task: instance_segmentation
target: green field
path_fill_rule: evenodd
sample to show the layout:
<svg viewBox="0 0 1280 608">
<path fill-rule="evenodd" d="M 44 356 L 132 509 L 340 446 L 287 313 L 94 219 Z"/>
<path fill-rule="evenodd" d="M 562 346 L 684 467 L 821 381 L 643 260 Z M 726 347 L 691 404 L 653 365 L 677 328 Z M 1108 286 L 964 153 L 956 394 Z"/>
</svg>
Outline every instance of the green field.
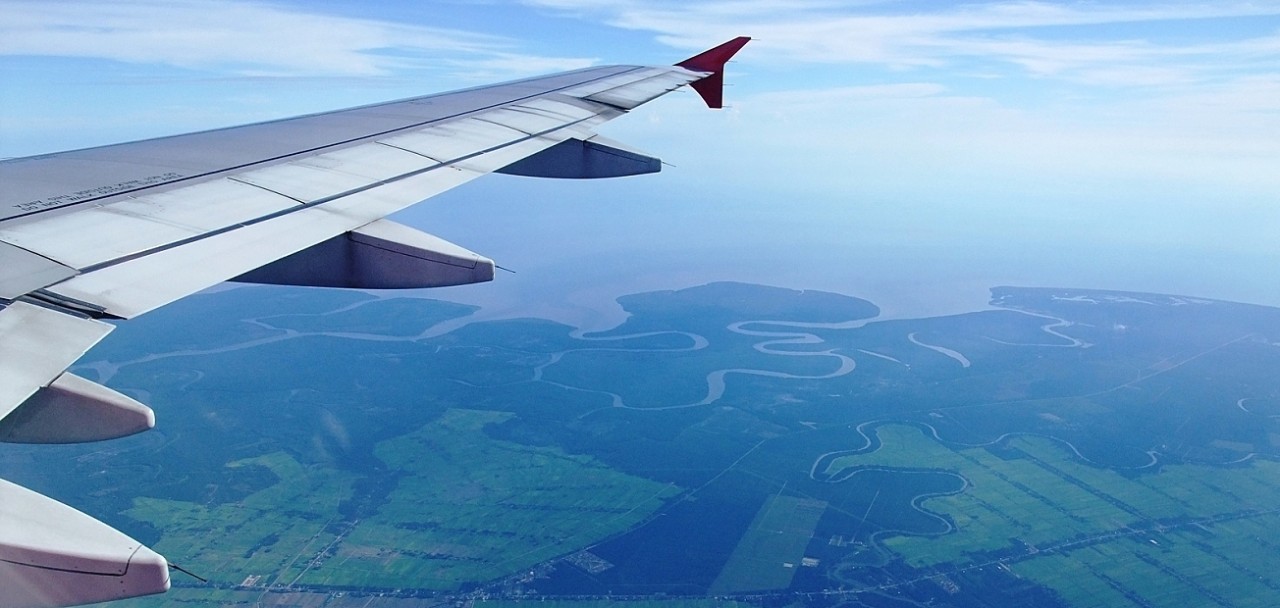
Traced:
<svg viewBox="0 0 1280 608">
<path fill-rule="evenodd" d="M 569 455 L 560 450 L 491 440 L 482 429 L 511 417 L 507 413 L 450 409 L 441 419 L 407 435 L 378 444 L 376 456 L 400 476 L 399 483 L 372 517 L 348 522 L 339 516 L 339 503 L 351 495 L 352 477 L 332 468 L 305 468 L 283 451 L 229 464 L 233 467 L 265 466 L 279 481 L 235 503 L 208 506 L 191 502 L 138 498 L 126 515 L 165 530 L 156 548 L 189 569 L 221 585 L 239 585 L 248 579 L 254 588 L 308 588 L 315 585 L 395 589 L 412 580 L 415 589 L 449 590 L 464 582 L 497 579 L 557 556 L 581 549 L 644 520 L 679 490 L 675 487 L 622 474 L 585 456 Z"/>
<path fill-rule="evenodd" d="M 805 549 L 813 535 L 814 529 L 827 506 L 825 502 L 779 495 L 775 495 L 765 503 L 735 549 L 726 565 L 710 588 L 712 595 L 737 593 L 749 591 L 784 589 L 789 587 L 797 569 L 801 567 Z"/>
<path fill-rule="evenodd" d="M 1072 606 L 1175 606 L 1202 605 L 1265 606 L 1280 590 L 1276 549 L 1280 544 L 1280 513 L 1273 498 L 1280 494 L 1280 464 L 1266 460 L 1232 468 L 1185 465 L 1165 466 L 1159 472 L 1133 477 L 1087 465 L 1058 442 L 1036 437 L 1010 438 L 1000 455 L 983 448 L 951 450 L 911 426 L 889 425 L 875 429 L 885 447 L 867 455 L 838 457 L 828 468 L 829 473 L 862 466 L 934 467 L 956 471 L 969 481 L 969 488 L 958 494 L 926 499 L 922 507 L 952 518 L 957 531 L 939 537 L 895 536 L 883 539 L 883 544 L 915 567 L 950 572 L 1004 564 L 1015 574 L 1051 587 Z"/>
<path fill-rule="evenodd" d="M 1100 608 L 1135 604 L 1130 598 L 1141 598 L 1145 605 L 1156 607 L 1206 606 L 1221 605 L 1264 608 L 1275 605 L 1275 598 L 1280 596 L 1280 579 L 1275 570 L 1274 549 L 1280 545 L 1280 515 L 1273 513 L 1205 526 L 1190 526 L 1138 538 L 1127 538 L 1014 564 L 1011 569 L 1018 575 L 1034 579 L 1054 589 L 1073 606 Z"/>
<path fill-rule="evenodd" d="M 711 598 L 682 599 L 616 600 L 583 600 L 579 601 L 561 600 L 499 601 L 480 601 L 475 603 L 473 608 L 747 608 L 753 605 L 745 602 Z"/>
<path fill-rule="evenodd" d="M 329 525 L 336 521 L 338 503 L 349 496 L 352 477 L 334 469 L 303 466 L 282 451 L 263 456 L 229 463 L 231 467 L 261 466 L 268 468 L 280 481 L 239 501 L 210 507 L 197 503 L 139 497 L 126 515 L 162 527 L 165 533 L 155 548 L 179 564 L 205 578 L 223 583 L 239 584 L 249 575 L 262 575 L 262 585 L 290 581 L 306 569 L 309 560 L 337 539 Z"/>
<path fill-rule="evenodd" d="M 332 593 L 325 591 L 266 591 L 255 589 L 242 589 L 174 588 L 164 595 L 93 605 L 99 608 L 117 608 L 123 605 L 145 608 L 164 606 L 216 606 L 228 608 L 417 608 L 455 606 L 455 602 L 409 597 L 400 597 L 382 594 Z M 750 608 L 754 605 L 746 602 L 713 598 L 561 600 L 539 598 L 526 601 L 512 600 L 480 600 L 468 603 L 471 608 Z"/>
<path fill-rule="evenodd" d="M 441 419 L 407 435 L 381 443 L 376 450 L 377 457 L 404 476 L 375 515 L 357 523 L 323 565 L 312 570 L 300 581 L 304 584 L 394 588 L 412 580 L 415 588 L 449 590 L 464 582 L 489 580 L 505 576 L 557 556 L 575 551 L 632 526 L 650 515 L 679 490 L 672 486 L 625 475 L 584 456 L 569 455 L 556 448 L 535 447 L 489 439 L 482 432 L 483 427 L 511 418 L 509 414 L 467 410 L 448 410 Z"/>
</svg>

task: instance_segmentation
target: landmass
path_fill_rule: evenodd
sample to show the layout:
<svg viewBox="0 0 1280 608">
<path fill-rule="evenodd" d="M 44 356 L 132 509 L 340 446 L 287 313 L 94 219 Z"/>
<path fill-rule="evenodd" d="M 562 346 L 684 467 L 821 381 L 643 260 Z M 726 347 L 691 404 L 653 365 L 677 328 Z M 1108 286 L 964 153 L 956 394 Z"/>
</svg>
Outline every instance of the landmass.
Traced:
<svg viewBox="0 0 1280 608">
<path fill-rule="evenodd" d="M 96 514 L 210 582 L 176 576 L 172 593 L 112 606 L 446 606 L 597 608 L 623 601 L 637 608 L 807 606 L 1267 606 L 1280 590 L 1280 375 L 1280 309 L 1187 297 L 1080 289 L 994 287 L 991 310 L 936 318 L 881 320 L 873 303 L 837 294 L 728 283 L 622 297 L 627 321 L 597 334 L 539 319 L 468 322 L 475 308 L 435 300 L 296 288 L 250 287 L 189 298 L 121 327 L 77 365 L 76 372 L 148 401 L 158 413 L 158 429 L 129 439 L 82 446 L 8 446 L 0 455 L 0 475 Z"/>
</svg>

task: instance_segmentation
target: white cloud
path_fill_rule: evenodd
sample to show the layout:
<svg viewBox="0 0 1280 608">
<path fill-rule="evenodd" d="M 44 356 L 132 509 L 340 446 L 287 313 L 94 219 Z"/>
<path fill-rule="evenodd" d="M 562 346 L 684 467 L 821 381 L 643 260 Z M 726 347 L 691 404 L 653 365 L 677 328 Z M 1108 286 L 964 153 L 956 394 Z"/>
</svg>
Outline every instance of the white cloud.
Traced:
<svg viewBox="0 0 1280 608">
<path fill-rule="evenodd" d="M 707 156 L 729 164 L 705 170 L 709 175 L 733 171 L 731 164 L 765 163 L 739 170 L 742 179 L 765 191 L 777 183 L 821 197 L 837 193 L 903 200 L 963 199 L 1007 206 L 1013 200 L 1087 201 L 1086 205 L 1126 204 L 1126 208 L 1159 214 L 1159 201 L 1176 199 L 1190 205 L 1250 208 L 1279 189 L 1280 135 L 1280 35 L 1257 27 L 1238 35 L 1212 19 L 1251 16 L 1280 17 L 1280 2 L 1166 3 L 994 2 L 955 4 L 883 2 L 852 5 L 808 1 L 802 10 L 783 0 L 643 1 L 529 0 L 555 10 L 574 11 L 621 27 L 653 32 L 659 40 L 688 51 L 740 33 L 757 36 L 730 80 L 755 83 L 729 92 L 734 129 L 726 129 L 724 151 Z M 745 157 L 732 151 L 759 149 L 762 154 Z M 680 120 L 669 120 L 672 129 L 686 128 Z M 780 85 L 790 90 L 762 92 Z"/>
<path fill-rule="evenodd" d="M 11 0 L 0 3 L 0 55 L 98 58 L 135 63 L 159 64 L 251 76 L 382 76 L 407 69 L 430 69 L 447 59 L 448 67 L 467 66 L 468 61 L 491 73 L 527 75 L 542 70 L 580 68 L 588 59 L 517 55 L 514 41 L 496 36 L 465 31 L 324 14 L 260 2 L 215 0 L 122 0 L 104 3 L 79 0 L 54 2 Z"/>
<path fill-rule="evenodd" d="M 1238 17 L 1280 16 L 1280 2 L 1169 3 L 1159 4 L 1005 1 L 964 4 L 939 4 L 910 13 L 889 2 L 836 3 L 771 0 L 719 0 L 707 2 L 667 2 L 647 0 L 526 0 L 533 5 L 602 19 L 613 26 L 656 33 L 659 41 L 683 49 L 699 49 L 718 39 L 745 34 L 757 37 L 756 50 L 746 61 L 761 63 L 876 64 L 899 69 L 943 67 L 974 60 L 1021 67 L 1029 76 L 1061 78 L 1086 84 L 1127 85 L 1180 84 L 1196 80 L 1225 64 L 1272 68 L 1280 58 L 1280 34 L 1215 43 L 1179 43 L 1107 37 L 1104 29 L 1086 27 Z M 1062 27 L 1080 27 L 1079 39 L 1066 39 Z"/>
</svg>

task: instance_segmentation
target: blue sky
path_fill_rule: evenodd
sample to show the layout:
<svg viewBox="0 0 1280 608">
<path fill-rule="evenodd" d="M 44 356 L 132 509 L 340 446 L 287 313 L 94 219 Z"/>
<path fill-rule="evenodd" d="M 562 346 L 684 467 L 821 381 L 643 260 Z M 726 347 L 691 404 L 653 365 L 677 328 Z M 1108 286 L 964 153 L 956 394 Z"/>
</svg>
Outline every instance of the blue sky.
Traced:
<svg viewBox="0 0 1280 608">
<path fill-rule="evenodd" d="M 0 157 L 26 155 L 280 117 L 603 63 L 668 64 L 741 33 L 757 37 L 730 67 L 727 111 L 707 112 L 690 93 L 669 96 L 603 127 L 605 134 L 663 157 L 674 166 L 660 175 L 592 183 L 550 182 L 493 176 L 423 204 L 400 218 L 500 260 L 520 272 L 493 285 L 435 293 L 504 310 L 582 318 L 618 293 L 728 278 L 863 295 L 904 314 L 955 309 L 980 304 L 990 284 L 1060 285 L 1173 292 L 1280 305 L 1280 100 L 1280 2 L 972 2 L 776 0 L 570 0 L 402 2 L 0 1 Z"/>
</svg>

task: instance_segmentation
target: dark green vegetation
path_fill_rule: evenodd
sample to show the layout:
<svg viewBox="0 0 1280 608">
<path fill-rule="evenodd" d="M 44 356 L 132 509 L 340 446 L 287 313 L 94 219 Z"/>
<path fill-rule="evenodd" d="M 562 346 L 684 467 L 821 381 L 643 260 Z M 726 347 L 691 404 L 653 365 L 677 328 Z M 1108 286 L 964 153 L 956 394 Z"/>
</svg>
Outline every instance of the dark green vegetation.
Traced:
<svg viewBox="0 0 1280 608">
<path fill-rule="evenodd" d="M 418 606 L 475 599 L 497 608 L 537 606 L 675 608 L 751 605 L 956 606 L 1268 606 L 1280 597 L 1280 310 L 1167 296 L 1069 290 L 996 288 L 994 310 L 942 318 L 872 322 L 876 307 L 852 297 L 731 284 L 624 297 L 629 320 L 608 332 L 577 337 L 565 326 L 537 319 L 458 324 L 472 309 L 454 304 L 319 290 L 248 288 L 191 298 L 128 324 L 83 360 L 78 372 L 143 397 L 157 409 L 160 428 L 138 437 L 89 446 L 5 448 L 0 474 L 100 516 L 212 581 L 207 587 L 178 576 L 176 592 L 132 605 Z M 450 320 L 457 330 L 428 331 Z"/>
<path fill-rule="evenodd" d="M 806 563 L 803 556 L 813 534 L 814 529 L 826 507 L 824 502 L 780 495 L 767 500 L 742 538 L 719 575 L 710 588 L 711 593 L 721 595 L 764 590 L 785 589 L 790 586 L 796 569 L 800 567 L 814 567 L 816 563 Z"/>
</svg>

